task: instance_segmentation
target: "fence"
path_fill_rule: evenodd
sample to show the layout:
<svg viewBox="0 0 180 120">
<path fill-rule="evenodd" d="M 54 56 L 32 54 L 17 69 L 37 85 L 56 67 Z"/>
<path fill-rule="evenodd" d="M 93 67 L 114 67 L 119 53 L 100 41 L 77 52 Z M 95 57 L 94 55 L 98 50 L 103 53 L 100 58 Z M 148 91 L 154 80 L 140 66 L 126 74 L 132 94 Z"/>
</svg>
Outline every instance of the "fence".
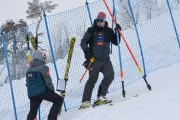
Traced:
<svg viewBox="0 0 180 120">
<path fill-rule="evenodd" d="M 122 68 L 124 75 L 123 79 L 125 83 L 125 86 L 131 84 L 145 76 L 149 73 L 157 69 L 165 67 L 180 62 L 180 44 L 179 40 L 180 22 L 180 17 L 179 13 L 180 9 L 180 5 L 177 0 L 165 1 L 161 1 L 161 3 L 157 3 L 152 1 L 150 3 L 134 1 L 130 0 L 126 1 L 116 0 L 106 0 L 112 12 L 114 10 L 113 14 L 116 15 L 117 21 L 122 27 L 122 31 L 131 50 L 143 72 L 143 76 L 139 72 L 122 38 L 119 47 L 112 46 L 112 53 L 110 57 L 112 61 L 115 73 L 115 78 L 109 89 L 109 93 L 122 88 L 121 87 L 120 68 Z M 74 36 L 76 40 L 70 69 L 69 80 L 67 83 L 67 94 L 65 98 L 66 108 L 69 109 L 76 108 L 80 105 L 84 88 L 88 75 L 85 76 L 81 84 L 79 81 L 85 69 L 82 65 L 84 61 L 84 55 L 80 47 L 80 42 L 83 35 L 87 29 L 89 27 L 93 24 L 93 20 L 96 16 L 98 12 L 103 11 L 106 13 L 109 27 L 114 27 L 111 17 L 102 1 L 97 1 L 90 4 L 86 3 L 84 6 L 61 13 L 45 17 L 46 18 L 52 45 L 53 55 L 57 68 L 55 72 L 50 48 L 44 18 L 40 25 L 39 32 L 44 34 L 38 38 L 40 42 L 39 46 L 49 52 L 48 54 L 47 64 L 50 68 L 53 83 L 56 87 L 57 77 L 57 73 L 60 78 L 63 78 L 64 74 L 67 57 L 67 52 L 70 38 Z M 29 101 L 27 95 L 25 79 L 25 72 L 27 68 L 27 52 L 26 35 L 28 31 L 35 35 L 37 23 L 33 23 L 26 28 L 23 33 L 21 30 L 13 31 L 7 34 L 1 34 L 1 43 L 3 47 L 0 48 L 0 58 L 1 56 L 0 65 L 0 120 L 24 120 L 28 114 L 29 108 Z M 52 104 L 44 101 L 41 105 L 40 110 L 40 119 L 44 119 L 47 117 L 50 108 Z M 97 89 L 104 75 L 100 74 L 99 79 L 94 89 L 93 93 L 92 100 L 96 98 Z"/>
</svg>

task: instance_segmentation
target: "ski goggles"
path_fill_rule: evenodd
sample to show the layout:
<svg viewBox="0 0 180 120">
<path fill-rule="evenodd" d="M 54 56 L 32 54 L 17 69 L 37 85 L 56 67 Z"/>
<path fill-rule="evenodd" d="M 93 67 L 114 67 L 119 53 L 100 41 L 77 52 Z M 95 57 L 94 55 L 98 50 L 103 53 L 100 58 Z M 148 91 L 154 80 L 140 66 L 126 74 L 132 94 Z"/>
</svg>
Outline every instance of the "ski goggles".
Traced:
<svg viewBox="0 0 180 120">
<path fill-rule="evenodd" d="M 96 24 L 97 23 L 101 23 L 105 21 L 106 20 L 102 18 L 99 18 L 95 19 Z"/>
</svg>

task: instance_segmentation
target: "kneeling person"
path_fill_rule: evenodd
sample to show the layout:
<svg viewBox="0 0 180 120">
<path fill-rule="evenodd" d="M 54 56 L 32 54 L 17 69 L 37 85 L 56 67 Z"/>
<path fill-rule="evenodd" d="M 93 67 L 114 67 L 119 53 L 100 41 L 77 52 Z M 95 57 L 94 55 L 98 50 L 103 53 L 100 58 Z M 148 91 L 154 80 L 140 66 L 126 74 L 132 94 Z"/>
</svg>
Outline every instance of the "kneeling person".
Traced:
<svg viewBox="0 0 180 120">
<path fill-rule="evenodd" d="M 42 51 L 36 50 L 32 55 L 33 60 L 30 62 L 30 66 L 27 71 L 26 76 L 26 84 L 28 95 L 29 100 L 30 98 L 30 110 L 28 115 L 27 116 L 27 120 L 34 120 L 37 114 L 37 111 L 42 101 L 45 100 L 52 102 L 53 104 L 51 108 L 50 112 L 48 116 L 48 120 L 57 120 L 57 117 L 60 112 L 62 106 L 63 100 L 63 98 L 54 92 L 54 88 L 51 77 L 50 78 L 49 67 L 45 65 L 46 53 L 45 55 Z"/>
</svg>

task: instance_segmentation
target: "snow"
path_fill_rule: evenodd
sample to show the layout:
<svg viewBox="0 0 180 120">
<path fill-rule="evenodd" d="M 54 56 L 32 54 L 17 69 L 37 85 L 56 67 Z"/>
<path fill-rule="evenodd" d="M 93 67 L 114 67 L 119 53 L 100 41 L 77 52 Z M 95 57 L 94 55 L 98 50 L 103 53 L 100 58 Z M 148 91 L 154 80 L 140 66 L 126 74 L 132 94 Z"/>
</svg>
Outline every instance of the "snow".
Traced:
<svg viewBox="0 0 180 120">
<path fill-rule="evenodd" d="M 121 46 L 125 84 L 128 84 L 125 88 L 126 92 L 126 98 L 122 98 L 122 92 L 120 88 L 119 67 L 118 51 L 117 47 L 113 47 L 113 53 L 111 57 L 115 72 L 115 79 L 109 90 L 112 91 L 116 91 L 108 94 L 109 98 L 113 99 L 115 105 L 111 106 L 102 106 L 95 108 L 90 108 L 79 111 L 77 107 L 79 106 L 81 101 L 84 85 L 88 77 L 87 74 L 83 80 L 83 83 L 79 84 L 79 80 L 85 69 L 81 66 L 84 58 L 78 56 L 83 56 L 83 53 L 79 46 L 79 42 L 81 37 L 77 38 L 73 55 L 67 88 L 67 94 L 65 101 L 69 109 L 66 113 L 64 110 L 59 118 L 59 120 L 122 120 L 180 120 L 178 114 L 180 111 L 180 103 L 177 101 L 180 95 L 175 93 L 180 89 L 178 78 L 178 70 L 180 70 L 180 54 L 175 34 L 169 14 L 165 14 L 150 21 L 141 21 L 138 27 L 144 53 L 145 61 L 147 72 L 147 79 L 152 88 L 152 92 L 148 90 L 143 79 L 138 80 L 141 76 L 129 54 L 123 42 Z M 29 102 L 27 95 L 25 84 L 25 77 L 20 80 L 13 80 L 13 86 L 18 117 L 19 120 L 24 120 L 29 110 Z M 0 87 L 0 106 L 1 111 L 0 112 L 1 120 L 11 120 L 14 116 L 12 104 L 11 95 L 9 84 L 6 84 Z M 137 38 L 134 29 L 128 29 L 123 32 L 135 56 L 142 67 L 141 58 L 137 42 Z M 51 103 L 43 101 L 41 108 L 41 119 L 46 119 L 50 109 Z M 65 69 L 65 65 L 67 58 L 56 61 L 60 78 L 63 78 Z M 177 25 L 178 32 L 180 28 L 179 9 L 173 12 Z M 56 73 L 55 75 L 53 64 L 49 63 L 48 65 L 50 69 L 54 85 L 56 85 Z M 96 98 L 96 93 L 100 80 L 99 80 L 95 87 L 92 99 Z M 47 37 L 42 37 L 40 41 L 47 40 Z M 52 24 L 50 28 L 52 32 L 55 28 Z M 41 32 L 46 33 L 43 25 Z M 48 42 L 43 45 L 49 47 Z M 103 77 L 100 73 L 99 79 Z M 48 18 L 54 18 L 52 15 Z M 35 28 L 32 24 L 31 28 Z M 7 73 L 7 70 L 2 71 Z M 73 32 L 74 28 L 70 30 Z M 163 69 L 156 70 L 156 69 L 161 68 Z M 132 97 L 137 95 L 139 97 Z M 1 70 L 3 66 L 1 66 L 0 69 Z M 77 23 L 82 23 L 81 21 Z M 171 64 L 175 65 L 169 66 Z"/>
<path fill-rule="evenodd" d="M 126 96 L 127 97 L 123 98 L 121 90 L 108 94 L 108 97 L 113 100 L 113 106 L 103 105 L 105 106 L 99 106 L 95 108 L 90 107 L 90 108 L 79 110 L 77 108 L 63 112 L 62 113 L 58 120 L 179 120 L 180 104 L 179 100 L 180 98 L 180 94 L 177 92 L 180 91 L 180 81 L 179 77 L 180 63 L 177 63 L 166 68 L 160 69 L 150 73 L 147 77 L 148 81 L 152 88 L 151 92 L 146 88 L 145 81 L 144 83 L 143 79 L 133 84 L 128 86 L 125 88 L 126 92 Z M 132 97 L 135 96 L 138 95 L 137 97 Z"/>
</svg>

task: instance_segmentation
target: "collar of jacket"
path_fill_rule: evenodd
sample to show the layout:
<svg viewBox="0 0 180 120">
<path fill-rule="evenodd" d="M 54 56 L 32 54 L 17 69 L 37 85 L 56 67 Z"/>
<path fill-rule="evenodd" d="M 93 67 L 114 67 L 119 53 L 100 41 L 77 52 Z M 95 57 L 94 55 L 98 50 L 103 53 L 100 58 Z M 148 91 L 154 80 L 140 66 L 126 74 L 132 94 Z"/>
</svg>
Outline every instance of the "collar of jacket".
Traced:
<svg viewBox="0 0 180 120">
<path fill-rule="evenodd" d="M 31 67 L 35 67 L 39 65 L 44 65 L 45 63 L 45 61 L 41 60 L 35 60 L 31 61 L 30 65 Z"/>
</svg>

